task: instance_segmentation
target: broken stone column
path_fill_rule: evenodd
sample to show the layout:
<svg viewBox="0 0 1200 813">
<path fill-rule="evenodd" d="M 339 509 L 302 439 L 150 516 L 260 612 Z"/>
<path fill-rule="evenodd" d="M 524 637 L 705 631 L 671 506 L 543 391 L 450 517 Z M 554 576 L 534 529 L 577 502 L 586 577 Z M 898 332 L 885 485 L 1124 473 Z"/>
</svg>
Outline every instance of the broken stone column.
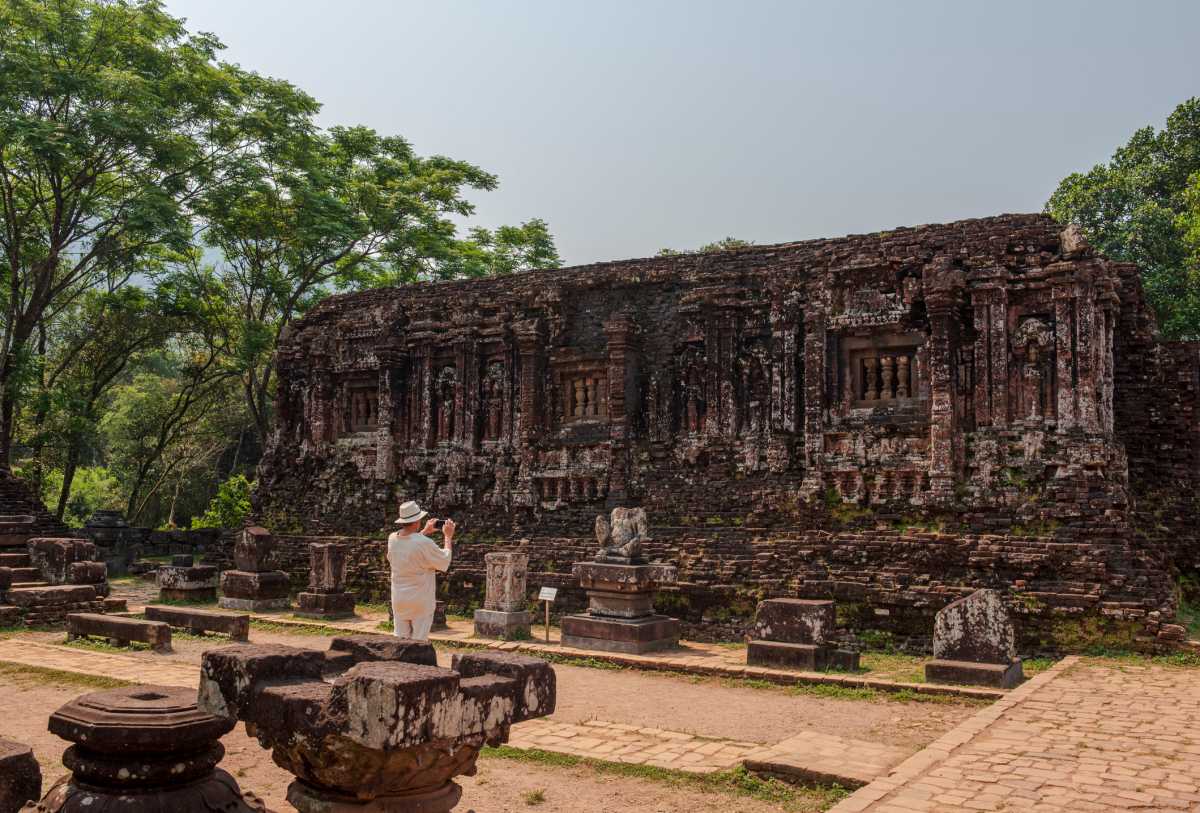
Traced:
<svg viewBox="0 0 1200 813">
<path fill-rule="evenodd" d="M 834 601 L 780 598 L 764 600 L 758 605 L 747 653 L 747 665 L 815 671 L 825 671 L 830 668 L 852 671 L 859 669 L 859 652 L 838 649 L 834 643 L 836 631 L 836 606 Z"/>
<path fill-rule="evenodd" d="M 588 595 L 589 605 L 587 613 L 566 616 L 561 620 L 562 642 L 566 646 L 622 653 L 641 653 L 677 647 L 679 636 L 678 620 L 654 613 L 654 597 L 661 585 L 674 583 L 678 575 L 674 565 L 646 562 L 640 545 L 648 539 L 648 523 L 644 509 L 615 508 L 610 521 L 602 516 L 597 517 L 596 534 L 601 548 L 594 561 L 575 563 L 571 571 Z"/>
<path fill-rule="evenodd" d="M 926 664 L 925 677 L 928 682 L 981 685 L 1002 688 L 1012 688 L 1024 680 L 1022 665 L 1016 651 L 1016 631 L 998 590 L 981 589 L 944 607 L 935 617 L 933 648 L 934 660 Z"/>
<path fill-rule="evenodd" d="M 288 788 L 287 800 L 302 813 L 441 813 L 452 810 L 462 794 L 453 777 L 474 774 L 481 747 L 506 742 L 512 723 L 552 714 L 555 704 L 555 674 L 545 661 L 509 653 L 456 653 L 450 669 L 438 668 L 432 645 L 385 636 L 368 635 L 336 638 L 326 652 L 278 645 L 239 645 L 204 652 L 199 695 L 202 708 L 231 722 L 241 720 L 278 765 L 298 777 Z"/>
<path fill-rule="evenodd" d="M 173 555 L 171 564 L 160 566 L 157 571 L 157 582 L 159 589 L 159 600 L 195 603 L 210 602 L 216 600 L 216 593 L 218 573 L 216 566 L 194 564 L 194 557 L 190 554 Z"/>
<path fill-rule="evenodd" d="M 62 762 L 72 772 L 57 782 L 38 803 L 24 808 L 30 813 L 47 813 L 120 810 L 129 813 L 210 813 L 216 809 L 230 813 L 265 813 L 266 809 L 252 794 L 243 794 L 232 776 L 216 767 L 225 754 L 219 738 L 233 729 L 235 721 L 207 713 L 197 708 L 196 691 L 180 687 L 140 685 L 83 695 L 61 707 L 50 718 L 49 731 L 74 744 L 64 752 Z"/>
<path fill-rule="evenodd" d="M 526 639 L 530 637 L 531 613 L 527 611 L 526 585 L 528 566 L 528 554 L 516 552 L 491 552 L 484 555 L 486 570 L 486 590 L 484 607 L 474 612 L 474 633 L 476 637 L 508 639 Z"/>
<path fill-rule="evenodd" d="M 298 593 L 296 615 L 326 620 L 353 617 L 355 613 L 355 598 L 353 594 L 345 590 L 346 569 L 349 546 L 341 543 L 313 543 L 309 545 L 310 557 L 309 591 Z"/>
<path fill-rule="evenodd" d="M 273 535 L 265 528 L 253 526 L 242 530 L 235 544 L 234 555 L 236 569 L 224 571 L 221 575 L 221 597 L 218 605 L 223 608 L 251 611 L 260 611 L 274 609 L 286 609 L 290 606 L 289 593 L 289 580 L 286 572 L 269 569 L 269 562 L 274 549 Z"/>
<path fill-rule="evenodd" d="M 30 747 L 17 742 L 0 738 L 0 813 L 16 813 L 26 802 L 35 801 L 41 796 L 42 777 L 39 765 Z"/>
</svg>

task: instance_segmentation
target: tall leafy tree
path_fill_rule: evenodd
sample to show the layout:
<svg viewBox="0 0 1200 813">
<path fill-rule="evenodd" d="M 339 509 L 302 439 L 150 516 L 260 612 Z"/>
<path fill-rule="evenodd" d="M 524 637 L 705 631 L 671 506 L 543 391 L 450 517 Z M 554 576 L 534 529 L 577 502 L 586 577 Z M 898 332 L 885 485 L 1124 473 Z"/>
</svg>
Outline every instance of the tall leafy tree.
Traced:
<svg viewBox="0 0 1200 813">
<path fill-rule="evenodd" d="M 220 180 L 229 162 L 279 130 L 302 125 L 316 109 L 315 103 L 286 83 L 265 79 L 215 60 L 220 45 L 211 35 L 191 35 L 154 0 L 0 0 L 0 256 L 0 466 L 10 463 L 16 408 L 34 375 L 35 337 L 43 323 L 95 286 L 113 290 L 155 266 L 164 251 L 186 251 L 192 236 L 190 209 L 199 194 Z"/>
<path fill-rule="evenodd" d="M 1118 148 L 1108 163 L 1095 166 L 1087 173 L 1072 173 L 1062 181 L 1046 205 L 1046 211 L 1060 221 L 1077 224 L 1092 244 L 1110 257 L 1137 263 L 1142 269 L 1142 281 L 1147 298 L 1156 312 L 1160 329 L 1166 337 L 1200 339 L 1200 99 L 1194 97 L 1177 106 L 1161 131 L 1148 126 L 1135 132 L 1127 144 Z"/>
<path fill-rule="evenodd" d="M 242 158 L 226 183 L 213 187 L 204 198 L 205 242 L 219 253 L 218 277 L 236 325 L 234 360 L 261 445 L 269 433 L 274 371 L 273 354 L 279 336 L 296 317 L 334 290 L 410 283 L 423 280 L 505 273 L 523 268 L 559 265 L 558 255 L 545 223 L 539 220 L 497 230 L 473 229 L 466 240 L 457 238 L 455 220 L 475 211 L 466 193 L 495 188 L 496 177 L 471 164 L 439 156 L 421 157 L 400 137 L 380 135 L 366 127 L 334 128 L 326 132 L 294 131 Z"/>
</svg>

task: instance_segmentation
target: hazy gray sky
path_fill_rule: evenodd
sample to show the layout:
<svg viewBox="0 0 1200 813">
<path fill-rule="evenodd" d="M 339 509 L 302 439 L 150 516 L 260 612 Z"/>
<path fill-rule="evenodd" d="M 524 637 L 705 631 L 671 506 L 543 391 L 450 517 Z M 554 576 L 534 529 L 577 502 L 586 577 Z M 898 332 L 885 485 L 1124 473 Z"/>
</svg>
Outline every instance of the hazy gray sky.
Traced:
<svg viewBox="0 0 1200 813">
<path fill-rule="evenodd" d="M 1200 4 L 1197 0 L 938 2 L 709 2 L 689 0 L 499 2 L 355 0 L 166 0 L 169 10 L 226 42 L 230 61 L 295 83 L 323 102 L 322 124 L 360 124 L 407 137 L 419 150 L 471 161 L 500 176 L 500 190 L 476 195 L 479 223 L 492 226 L 540 216 L 548 221 L 567 264 L 648 255 L 662 247 L 689 248 L 730 234 L 764 244 L 1040 208 L 1061 177 L 1105 159 L 1139 126 L 1161 124 L 1177 103 L 1200 93 Z"/>
</svg>

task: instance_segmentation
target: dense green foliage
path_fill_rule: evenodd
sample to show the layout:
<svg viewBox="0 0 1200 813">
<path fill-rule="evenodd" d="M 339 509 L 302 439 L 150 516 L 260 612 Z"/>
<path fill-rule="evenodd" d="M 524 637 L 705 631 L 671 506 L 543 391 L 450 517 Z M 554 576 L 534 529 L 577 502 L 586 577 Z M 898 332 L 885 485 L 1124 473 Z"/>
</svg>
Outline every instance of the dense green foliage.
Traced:
<svg viewBox="0 0 1200 813">
<path fill-rule="evenodd" d="M 1073 173 L 1063 180 L 1046 205 L 1047 211 L 1060 221 L 1078 224 L 1090 242 L 1107 256 L 1136 263 L 1143 269 L 1142 280 L 1147 298 L 1157 314 L 1160 329 L 1167 338 L 1200 339 L 1200 98 L 1192 98 L 1178 106 L 1160 131 L 1148 126 L 1135 132 L 1127 144 L 1117 149 L 1109 163 L 1097 165 L 1087 173 Z"/>
<path fill-rule="evenodd" d="M 267 439 L 275 383 L 272 359 L 277 340 L 288 324 L 331 292 L 418 281 L 508 273 L 560 264 L 553 240 L 541 219 L 495 229 L 455 227 L 474 212 L 467 194 L 496 188 L 496 177 L 467 162 L 417 154 L 403 138 L 362 127 L 321 128 L 314 120 L 320 104 L 295 86 L 219 61 L 220 43 L 211 35 L 190 33 L 154 0 L 0 0 L 0 353 L 0 464 L 15 467 L 40 490 L 51 510 L 75 524 L 98 508 L 121 508 L 134 523 L 172 526 L 239 521 L 253 468 Z"/>
</svg>

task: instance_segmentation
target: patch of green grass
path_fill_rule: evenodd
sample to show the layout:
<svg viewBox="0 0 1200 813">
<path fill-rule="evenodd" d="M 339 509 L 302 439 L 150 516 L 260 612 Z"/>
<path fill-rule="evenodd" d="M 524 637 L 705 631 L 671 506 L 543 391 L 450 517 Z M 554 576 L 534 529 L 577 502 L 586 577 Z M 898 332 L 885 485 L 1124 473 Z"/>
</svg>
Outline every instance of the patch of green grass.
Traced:
<svg viewBox="0 0 1200 813">
<path fill-rule="evenodd" d="M 1026 677 L 1031 677 L 1047 670 L 1057 663 L 1057 659 L 1044 657 L 1022 659 L 1022 668 Z"/>
<path fill-rule="evenodd" d="M 131 682 L 99 675 L 81 674 L 48 668 L 8 662 L 0 661 L 0 680 L 15 685 L 47 685 L 68 688 L 107 689 L 135 685 Z"/>
<path fill-rule="evenodd" d="M 271 632 L 281 634 L 316 636 L 331 636 L 348 634 L 343 631 L 316 624 L 294 623 L 281 623 L 254 618 L 250 618 L 250 627 L 266 632 Z"/>
<path fill-rule="evenodd" d="M 1181 598 L 1177 615 L 1178 622 L 1187 628 L 1189 637 L 1193 639 L 1200 639 L 1200 604 L 1194 604 L 1187 599 L 1188 591 L 1184 591 L 1184 594 Z"/>
<path fill-rule="evenodd" d="M 924 666 L 927 661 L 926 658 L 894 652 L 879 652 L 867 651 L 860 654 L 861 672 L 870 672 L 873 677 L 901 682 L 919 683 L 924 681 Z"/>
<path fill-rule="evenodd" d="M 1200 653 L 1189 651 L 1158 655 L 1147 655 L 1127 650 L 1097 648 L 1089 650 L 1084 653 L 1088 657 L 1118 662 L 1129 665 L 1150 665 L 1181 668 L 1193 668 L 1200 667 Z"/>
<path fill-rule="evenodd" d="M 506 746 L 493 748 L 485 747 L 480 754 L 485 758 L 502 759 L 559 768 L 588 767 L 600 774 L 658 782 L 677 788 L 695 789 L 749 798 L 782 805 L 788 810 L 824 810 L 846 797 L 849 792 L 838 786 L 796 787 L 778 780 L 759 777 L 741 767 L 713 774 L 695 774 L 650 766 L 610 762 L 534 749 L 518 749 Z"/>
<path fill-rule="evenodd" d="M 369 612 L 376 612 L 386 614 L 389 609 L 389 604 L 382 602 L 356 602 L 356 609 L 360 611 Z"/>
<path fill-rule="evenodd" d="M 764 680 L 750 679 L 723 679 L 721 684 L 735 688 L 748 688 L 779 691 L 798 696 L 809 696 L 852 701 L 976 705 L 987 705 L 990 701 L 952 695 L 930 694 L 904 689 L 897 691 L 885 691 L 867 687 L 851 686 L 836 684 L 805 684 L 783 685 Z"/>
<path fill-rule="evenodd" d="M 630 668 L 620 664 L 596 658 L 561 655 L 554 653 L 540 652 L 534 655 L 550 663 L 572 666 L 605 670 L 623 670 Z"/>
<path fill-rule="evenodd" d="M 735 650 L 743 650 L 747 648 L 746 642 L 720 642 L 716 645 L 722 649 Z"/>
<path fill-rule="evenodd" d="M 217 599 L 195 600 L 177 600 L 161 599 L 153 602 L 154 604 L 167 606 L 190 607 L 214 607 L 218 603 Z"/>
<path fill-rule="evenodd" d="M 130 642 L 126 645 L 120 646 L 110 643 L 107 639 L 97 638 L 77 638 L 75 639 L 65 639 L 59 644 L 69 647 L 86 650 L 109 652 L 138 651 L 150 651 L 151 647 L 147 644 L 140 642 Z"/>
</svg>

